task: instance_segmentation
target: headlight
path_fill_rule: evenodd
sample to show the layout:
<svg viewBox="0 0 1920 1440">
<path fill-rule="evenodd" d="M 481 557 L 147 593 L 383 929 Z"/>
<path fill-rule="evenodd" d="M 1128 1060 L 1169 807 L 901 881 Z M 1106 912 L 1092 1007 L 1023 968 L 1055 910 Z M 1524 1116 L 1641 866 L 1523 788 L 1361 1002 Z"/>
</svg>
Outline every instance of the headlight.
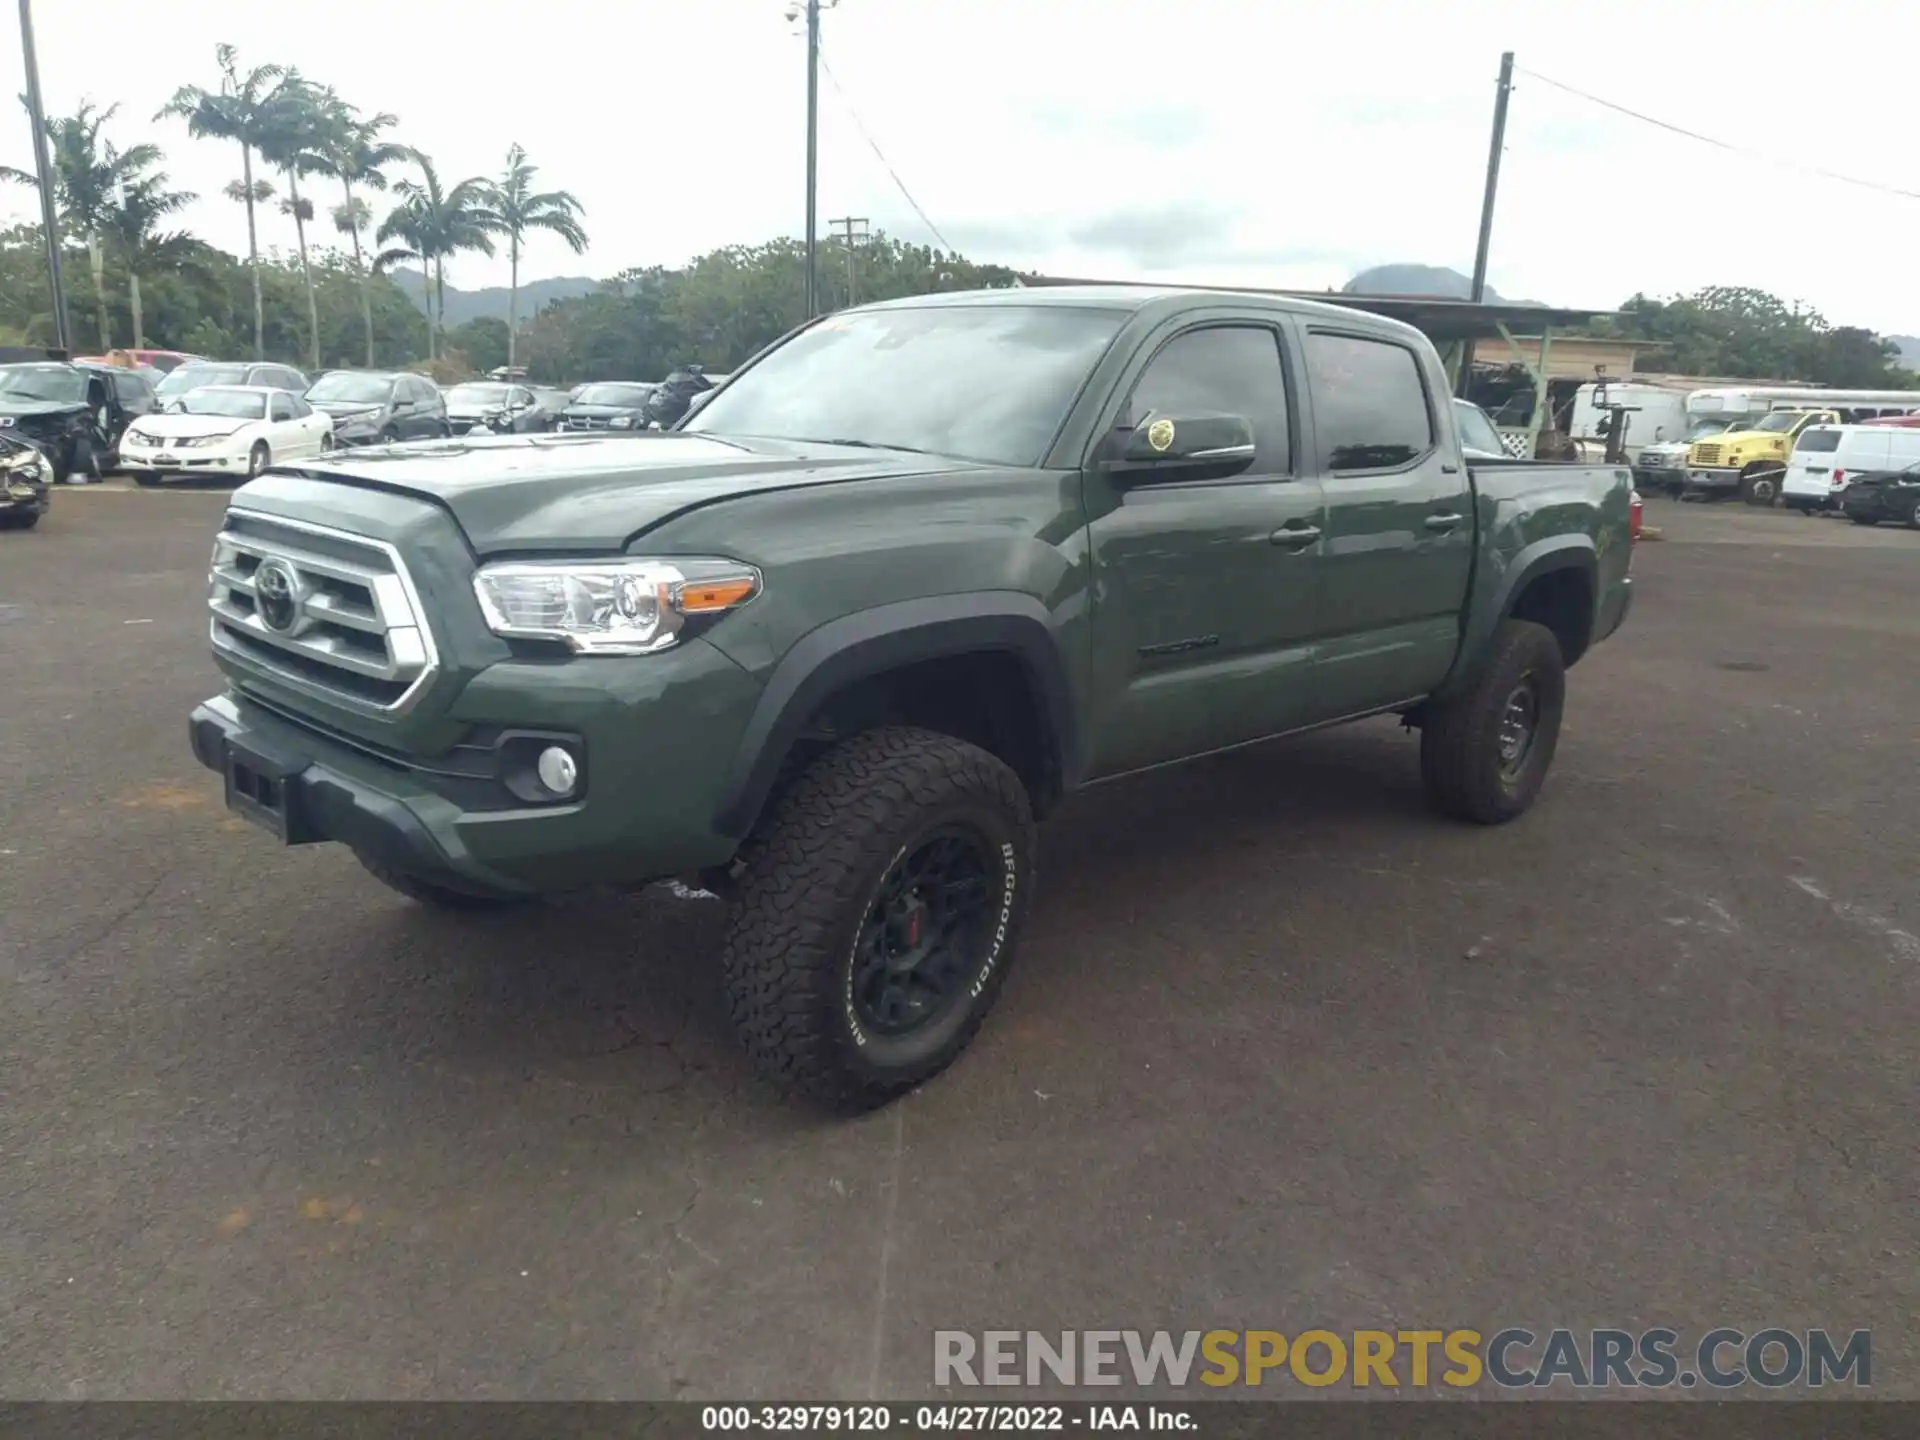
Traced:
<svg viewBox="0 0 1920 1440">
<path fill-rule="evenodd" d="M 624 414 L 612 417 L 608 422 L 610 428 L 632 428 L 635 422 L 633 416 Z"/>
<path fill-rule="evenodd" d="M 762 587 L 756 569 L 728 559 L 677 559 L 669 560 L 510 562 L 484 566 L 474 575 L 474 590 L 489 629 L 500 636 L 560 641 L 577 653 L 626 656 L 650 654 L 672 646 L 689 620 L 720 615 L 750 601 Z"/>
</svg>

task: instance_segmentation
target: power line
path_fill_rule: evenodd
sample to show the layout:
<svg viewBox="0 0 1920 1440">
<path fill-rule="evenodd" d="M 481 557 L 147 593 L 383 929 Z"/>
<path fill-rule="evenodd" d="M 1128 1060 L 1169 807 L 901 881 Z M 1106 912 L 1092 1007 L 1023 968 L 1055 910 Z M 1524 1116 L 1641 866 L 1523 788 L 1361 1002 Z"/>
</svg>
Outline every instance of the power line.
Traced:
<svg viewBox="0 0 1920 1440">
<path fill-rule="evenodd" d="M 940 231 L 906 186 L 861 120 L 855 108 L 838 81 L 823 53 L 818 62 L 856 127 L 911 208 L 946 251 L 955 253 L 955 248 Z"/>
<path fill-rule="evenodd" d="M 1742 154 L 1772 164 L 1861 188 L 1920 201 L 1920 192 L 1870 181 L 1773 155 L 1702 134 L 1605 99 L 1523 67 L 1515 66 L 1518 72 L 1549 86 L 1654 127 L 1730 153 Z"/>
</svg>

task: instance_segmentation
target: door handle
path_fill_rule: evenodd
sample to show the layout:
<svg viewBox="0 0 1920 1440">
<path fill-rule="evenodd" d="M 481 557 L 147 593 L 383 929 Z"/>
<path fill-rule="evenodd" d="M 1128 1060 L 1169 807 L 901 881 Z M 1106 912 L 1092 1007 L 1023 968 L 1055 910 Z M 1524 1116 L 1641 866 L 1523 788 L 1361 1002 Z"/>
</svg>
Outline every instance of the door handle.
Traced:
<svg viewBox="0 0 1920 1440">
<path fill-rule="evenodd" d="M 1302 524 L 1284 526 L 1272 532 L 1269 538 L 1272 544 L 1293 547 L 1302 547 L 1318 539 L 1322 533 L 1319 527 Z"/>
<path fill-rule="evenodd" d="M 1430 515 L 1424 521 L 1425 528 L 1432 531 L 1445 531 L 1450 530 L 1459 524 L 1463 517 L 1458 514 L 1449 512 Z"/>
</svg>

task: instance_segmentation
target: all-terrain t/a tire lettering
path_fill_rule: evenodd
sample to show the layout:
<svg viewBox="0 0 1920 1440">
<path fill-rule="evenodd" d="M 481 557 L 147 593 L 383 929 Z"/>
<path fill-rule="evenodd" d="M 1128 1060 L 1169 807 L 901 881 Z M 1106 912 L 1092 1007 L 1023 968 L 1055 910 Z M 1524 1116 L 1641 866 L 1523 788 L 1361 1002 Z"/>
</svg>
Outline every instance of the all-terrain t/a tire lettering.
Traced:
<svg viewBox="0 0 1920 1440">
<path fill-rule="evenodd" d="M 945 1069 L 970 1042 L 1004 982 L 1033 887 L 1034 824 L 1027 795 L 1011 768 L 982 749 L 947 735 L 901 727 L 867 731 L 822 754 L 777 799 L 741 853 L 744 864 L 730 910 L 722 960 L 731 1015 L 756 1069 L 777 1083 L 839 1110 L 859 1110 L 880 1104 Z M 874 977 L 885 983 L 886 957 L 871 954 L 886 906 L 901 903 L 902 865 L 945 843 L 979 857 L 975 878 L 951 882 L 982 902 L 954 931 L 944 965 L 945 989 L 916 1001 L 921 1010 L 875 1002 Z M 908 909 L 911 932 L 894 936 L 902 945 L 921 942 L 921 910 Z"/>
<path fill-rule="evenodd" d="M 1478 824 L 1499 824 L 1516 817 L 1532 805 L 1553 759 L 1564 707 L 1565 667 L 1558 641 L 1550 630 L 1529 621 L 1507 620 L 1496 631 L 1488 660 L 1470 689 L 1431 706 L 1421 731 L 1422 774 L 1430 798 L 1443 813 Z"/>
</svg>

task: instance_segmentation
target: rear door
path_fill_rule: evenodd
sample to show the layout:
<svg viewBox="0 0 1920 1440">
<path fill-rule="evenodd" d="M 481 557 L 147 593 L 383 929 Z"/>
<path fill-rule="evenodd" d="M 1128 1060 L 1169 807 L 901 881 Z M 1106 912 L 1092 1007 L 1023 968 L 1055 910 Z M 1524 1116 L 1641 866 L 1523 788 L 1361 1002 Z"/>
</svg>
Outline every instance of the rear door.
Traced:
<svg viewBox="0 0 1920 1440">
<path fill-rule="evenodd" d="M 1296 728 L 1307 709 L 1323 515 L 1319 484 L 1299 465 L 1297 379 L 1285 350 L 1293 334 L 1280 315 L 1255 320 L 1226 311 L 1185 316 L 1148 338 L 1082 476 L 1095 578 L 1093 629 L 1097 729 L 1091 749 L 1090 776 L 1111 775 Z M 1257 443 L 1253 463 L 1232 474 L 1116 475 L 1103 467 L 1107 450 L 1145 418 L 1211 413 L 1238 414 L 1252 423 Z"/>
<path fill-rule="evenodd" d="M 1446 387 L 1428 348 L 1393 334 L 1309 323 L 1303 342 L 1314 438 L 1310 464 L 1324 491 L 1328 521 L 1320 583 L 1320 622 L 1313 687 L 1316 722 L 1356 714 L 1426 694 L 1446 676 L 1455 656 L 1473 557 L 1475 532 L 1470 481 L 1456 441 Z"/>
</svg>

